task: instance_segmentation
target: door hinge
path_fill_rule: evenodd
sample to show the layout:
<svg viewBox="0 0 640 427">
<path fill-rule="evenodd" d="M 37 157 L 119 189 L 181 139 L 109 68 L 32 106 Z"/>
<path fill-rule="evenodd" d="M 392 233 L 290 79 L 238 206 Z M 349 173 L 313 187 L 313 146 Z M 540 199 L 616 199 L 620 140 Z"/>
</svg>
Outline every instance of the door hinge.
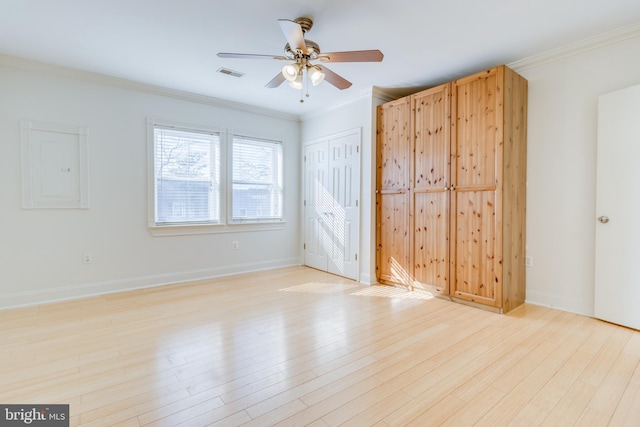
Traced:
<svg viewBox="0 0 640 427">
<path fill-rule="evenodd" d="M 306 200 L 304 200 L 303 206 L 306 207 Z"/>
<path fill-rule="evenodd" d="M 306 250 L 306 244 L 307 243 L 303 244 L 303 250 Z"/>
<path fill-rule="evenodd" d="M 356 262 L 358 259 L 358 255 L 356 252 L 355 257 Z"/>
<path fill-rule="evenodd" d="M 359 153 L 359 146 L 356 146 L 356 152 Z"/>
<path fill-rule="evenodd" d="M 358 207 L 358 200 L 355 201 L 355 206 Z"/>
</svg>

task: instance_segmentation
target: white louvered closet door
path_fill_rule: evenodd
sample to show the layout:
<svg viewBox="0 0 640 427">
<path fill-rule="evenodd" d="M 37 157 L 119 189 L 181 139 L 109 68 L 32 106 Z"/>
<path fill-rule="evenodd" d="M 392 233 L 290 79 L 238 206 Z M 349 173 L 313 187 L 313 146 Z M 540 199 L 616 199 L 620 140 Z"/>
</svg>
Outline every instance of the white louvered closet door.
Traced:
<svg viewBox="0 0 640 427">
<path fill-rule="evenodd" d="M 305 265 L 357 280 L 359 267 L 358 257 L 359 241 L 360 146 L 360 131 L 335 135 L 305 144 L 304 222 L 305 226 L 304 248 Z"/>
</svg>

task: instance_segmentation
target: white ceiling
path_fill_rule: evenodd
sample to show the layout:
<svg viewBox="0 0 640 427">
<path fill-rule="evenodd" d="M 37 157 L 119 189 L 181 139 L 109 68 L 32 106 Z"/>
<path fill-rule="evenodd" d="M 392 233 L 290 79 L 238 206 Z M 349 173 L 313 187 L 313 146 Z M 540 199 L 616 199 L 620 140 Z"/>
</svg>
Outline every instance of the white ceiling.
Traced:
<svg viewBox="0 0 640 427">
<path fill-rule="evenodd" d="M 373 86 L 389 89 L 426 87 L 496 65 L 512 62 L 640 22 L 640 0 L 630 0 L 261 0 L 0 0 L 0 54 L 63 66 L 300 115 L 364 93 Z M 315 24 L 305 37 L 317 42 L 323 52 L 350 50 L 379 49 L 385 54 L 382 63 L 343 63 L 327 64 L 354 85 L 342 92 L 326 82 L 310 89 L 310 97 L 300 104 L 300 93 L 284 84 L 274 90 L 263 87 L 280 71 L 283 63 L 275 60 L 218 59 L 217 52 L 231 52 L 281 55 L 286 42 L 277 22 L 278 18 L 293 19 L 299 16 L 311 17 Z M 245 77 L 237 78 L 215 72 L 220 66 L 245 73 Z"/>
</svg>

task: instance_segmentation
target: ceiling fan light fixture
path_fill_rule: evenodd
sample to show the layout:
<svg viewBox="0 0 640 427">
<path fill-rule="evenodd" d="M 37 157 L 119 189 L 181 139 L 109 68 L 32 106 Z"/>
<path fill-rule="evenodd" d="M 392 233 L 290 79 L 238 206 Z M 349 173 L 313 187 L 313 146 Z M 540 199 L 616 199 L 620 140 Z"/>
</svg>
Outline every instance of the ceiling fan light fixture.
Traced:
<svg viewBox="0 0 640 427">
<path fill-rule="evenodd" d="M 295 81 L 300 73 L 300 68 L 298 64 L 294 63 L 295 64 L 288 64 L 283 67 L 282 72 L 284 78 L 290 82 L 291 82 Z"/>
<path fill-rule="evenodd" d="M 314 66 L 312 66 L 308 68 L 308 75 L 310 79 L 313 86 L 317 86 L 319 84 L 324 80 L 325 76 L 325 74 L 318 68 Z"/>
<path fill-rule="evenodd" d="M 378 50 L 338 51 L 340 52 L 321 53 L 320 47 L 317 43 L 305 38 L 305 34 L 311 29 L 313 22 L 310 18 L 300 17 L 293 20 L 279 18 L 278 22 L 287 42 L 284 48 L 284 56 L 278 55 L 251 54 L 224 52 L 218 52 L 219 58 L 269 59 L 282 60 L 289 62 L 264 86 L 268 88 L 275 88 L 288 81 L 290 87 L 302 91 L 306 88 L 305 96 L 309 98 L 309 89 L 311 85 L 316 86 L 325 80 L 330 84 L 340 90 L 348 89 L 353 84 L 323 65 L 316 65 L 312 63 L 316 61 L 329 62 L 381 62 L 384 55 Z"/>
</svg>

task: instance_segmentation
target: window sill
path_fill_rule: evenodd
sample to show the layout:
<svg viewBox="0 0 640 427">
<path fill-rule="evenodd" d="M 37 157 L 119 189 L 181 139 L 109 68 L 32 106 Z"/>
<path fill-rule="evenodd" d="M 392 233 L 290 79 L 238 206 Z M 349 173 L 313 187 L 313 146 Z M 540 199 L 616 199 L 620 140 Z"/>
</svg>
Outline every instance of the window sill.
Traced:
<svg viewBox="0 0 640 427">
<path fill-rule="evenodd" d="M 148 229 L 151 235 L 155 237 L 190 235 L 235 233 L 244 232 L 273 231 L 282 230 L 287 222 L 283 221 L 276 221 L 272 222 L 249 223 L 233 224 L 195 224 L 173 225 L 164 225 L 162 226 L 150 225 Z"/>
</svg>

